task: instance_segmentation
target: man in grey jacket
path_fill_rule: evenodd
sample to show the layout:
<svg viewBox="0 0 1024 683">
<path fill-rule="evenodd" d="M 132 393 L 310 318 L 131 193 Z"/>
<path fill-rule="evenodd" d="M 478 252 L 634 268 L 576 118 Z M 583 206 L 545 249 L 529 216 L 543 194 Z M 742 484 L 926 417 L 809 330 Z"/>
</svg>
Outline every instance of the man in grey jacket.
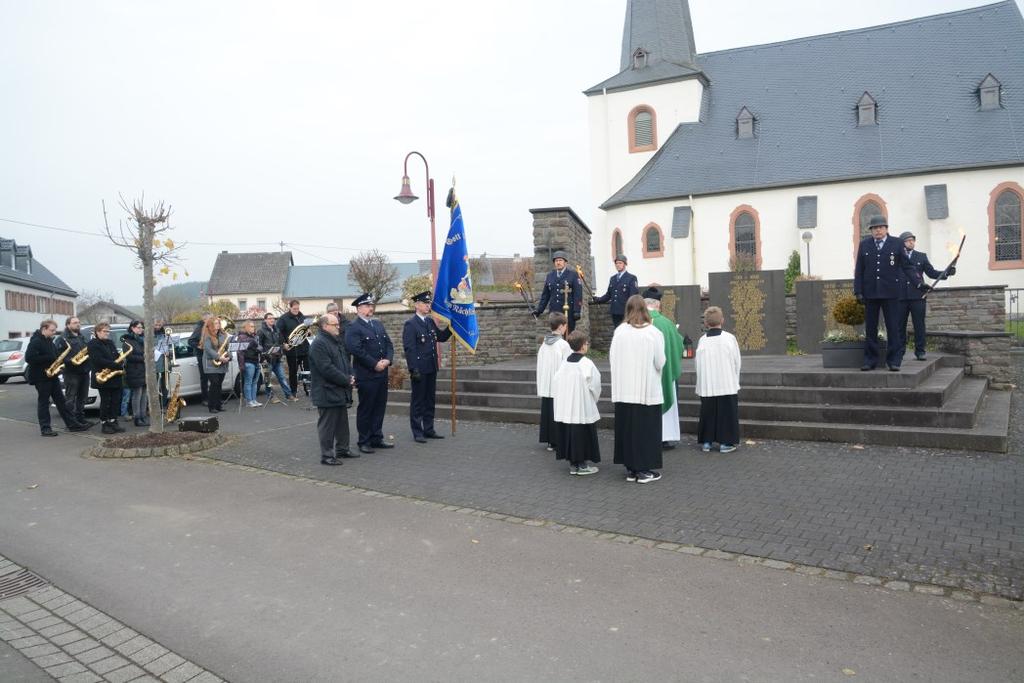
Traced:
<svg viewBox="0 0 1024 683">
<path fill-rule="evenodd" d="M 321 454 L 321 464 L 335 466 L 342 464 L 341 458 L 360 457 L 350 452 L 347 407 L 352 404 L 351 387 L 355 384 L 346 356 L 342 351 L 337 340 L 340 328 L 338 317 L 332 313 L 319 317 L 320 330 L 315 344 L 310 344 L 309 359 L 311 378 L 311 401 L 318 410 L 317 428 Z"/>
</svg>

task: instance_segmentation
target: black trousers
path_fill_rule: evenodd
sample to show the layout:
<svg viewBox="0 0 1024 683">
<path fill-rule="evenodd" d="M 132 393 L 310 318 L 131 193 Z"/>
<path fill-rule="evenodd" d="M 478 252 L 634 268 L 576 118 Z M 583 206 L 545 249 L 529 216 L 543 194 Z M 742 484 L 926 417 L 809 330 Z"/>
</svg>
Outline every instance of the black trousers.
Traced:
<svg viewBox="0 0 1024 683">
<path fill-rule="evenodd" d="M 75 417 L 76 421 L 81 422 L 85 422 L 84 407 L 88 395 L 90 380 L 89 373 L 85 373 L 77 374 L 65 373 L 64 380 L 64 393 L 66 401 L 66 407 L 68 412 Z"/>
<path fill-rule="evenodd" d="M 120 387 L 105 389 L 99 389 L 100 413 L 100 419 L 105 422 L 111 420 L 116 420 L 120 411 L 120 403 L 122 391 Z"/>
<path fill-rule="evenodd" d="M 357 386 L 359 399 L 357 409 L 357 419 L 358 445 L 369 446 L 383 442 L 382 426 L 387 404 L 388 384 L 386 375 L 378 379 L 358 381 Z"/>
<path fill-rule="evenodd" d="M 321 459 L 349 453 L 349 442 L 350 438 L 347 411 L 347 407 L 328 407 L 326 408 L 318 408 L 317 430 L 321 454 Z"/>
<path fill-rule="evenodd" d="M 865 330 L 866 338 L 864 350 L 864 365 L 877 366 L 879 362 L 878 327 L 880 313 L 884 318 L 888 345 L 887 350 L 886 364 L 890 366 L 899 367 L 902 361 L 902 355 L 899 349 L 899 343 L 902 339 L 898 324 L 899 303 L 898 299 L 865 299 Z"/>
<path fill-rule="evenodd" d="M 210 409 L 220 409 L 222 406 L 222 387 L 225 376 L 225 373 L 207 373 L 208 383 L 208 387 L 207 404 Z"/>
<path fill-rule="evenodd" d="M 908 340 L 907 329 L 908 318 L 913 320 L 915 354 L 925 354 L 926 330 L 925 326 L 926 308 L 926 299 L 917 299 L 900 301 L 899 322 L 899 330 L 902 336 L 900 346 L 901 357 L 905 352 Z"/>
<path fill-rule="evenodd" d="M 434 422 L 436 394 L 436 387 L 437 373 L 432 373 L 422 374 L 420 381 L 411 381 L 410 424 L 414 437 L 422 437 L 426 435 L 435 433 Z"/>
<path fill-rule="evenodd" d="M 624 314 L 611 314 L 612 322 L 613 324 L 613 328 L 617 328 L 622 322 L 624 318 Z"/>
<path fill-rule="evenodd" d="M 294 353 L 286 353 L 285 356 L 288 367 L 288 381 L 293 395 L 298 395 L 298 369 L 306 369 L 307 356 L 299 356 Z"/>
<path fill-rule="evenodd" d="M 66 403 L 58 378 L 39 380 L 35 385 L 37 396 L 37 416 L 41 431 L 51 430 L 51 420 L 49 406 L 52 400 L 66 426 L 71 427 L 75 422 L 73 415 L 67 410 Z"/>
<path fill-rule="evenodd" d="M 204 369 L 204 360 L 202 355 L 200 352 L 197 365 L 200 377 L 200 384 L 201 400 L 204 404 L 208 402 L 208 392 L 209 378 Z"/>
</svg>

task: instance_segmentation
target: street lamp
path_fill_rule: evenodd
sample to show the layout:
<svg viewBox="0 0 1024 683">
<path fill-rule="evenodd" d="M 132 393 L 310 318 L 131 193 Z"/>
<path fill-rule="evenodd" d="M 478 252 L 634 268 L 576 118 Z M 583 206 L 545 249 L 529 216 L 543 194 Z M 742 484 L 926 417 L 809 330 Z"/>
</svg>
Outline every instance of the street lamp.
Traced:
<svg viewBox="0 0 1024 683">
<path fill-rule="evenodd" d="M 810 245 L 813 238 L 813 233 L 809 231 L 805 231 L 802 235 L 802 239 L 806 245 L 807 255 L 807 268 L 806 273 L 809 277 L 811 274 L 810 263 Z"/>
<path fill-rule="evenodd" d="M 407 168 L 409 158 L 414 155 L 418 156 L 423 162 L 426 170 L 427 192 L 427 212 L 430 222 L 432 286 L 436 285 L 438 273 L 438 266 L 436 250 L 435 205 L 434 180 L 430 177 L 428 162 L 420 152 L 412 151 L 406 155 L 403 165 L 402 187 L 400 193 L 393 198 L 403 204 L 410 204 L 419 198 L 412 191 Z"/>
</svg>

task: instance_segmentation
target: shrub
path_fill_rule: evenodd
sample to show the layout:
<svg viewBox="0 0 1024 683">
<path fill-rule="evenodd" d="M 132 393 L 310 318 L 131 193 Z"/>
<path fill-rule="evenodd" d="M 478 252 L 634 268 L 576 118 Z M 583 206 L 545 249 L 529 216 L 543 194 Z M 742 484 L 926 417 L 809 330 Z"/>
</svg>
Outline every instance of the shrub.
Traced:
<svg viewBox="0 0 1024 683">
<path fill-rule="evenodd" d="M 784 274 L 786 293 L 791 295 L 794 291 L 795 281 L 801 274 L 801 261 L 799 251 L 793 250 L 790 255 L 787 267 Z"/>
<path fill-rule="evenodd" d="M 862 324 L 865 319 L 865 306 L 852 296 L 845 296 L 838 300 L 833 307 L 832 311 L 832 315 L 836 322 L 846 325 L 855 326 Z"/>
</svg>

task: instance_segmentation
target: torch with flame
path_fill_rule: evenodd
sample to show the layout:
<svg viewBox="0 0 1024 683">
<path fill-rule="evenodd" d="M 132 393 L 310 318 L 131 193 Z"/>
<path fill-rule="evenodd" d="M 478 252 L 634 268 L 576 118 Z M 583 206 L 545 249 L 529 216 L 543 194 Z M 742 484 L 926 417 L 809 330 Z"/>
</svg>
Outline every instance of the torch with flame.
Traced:
<svg viewBox="0 0 1024 683">
<path fill-rule="evenodd" d="M 577 264 L 575 267 L 578 276 L 582 284 L 589 296 L 593 298 L 595 295 L 592 289 L 587 282 L 583 271 L 581 266 Z"/>
<path fill-rule="evenodd" d="M 532 296 L 529 295 L 521 282 L 517 280 L 513 284 L 514 288 L 519 292 L 528 310 L 535 319 L 537 316 L 534 310 L 534 306 L 531 300 Z"/>
<path fill-rule="evenodd" d="M 951 254 L 952 259 L 945 269 L 941 272 L 939 276 L 922 296 L 923 299 L 927 297 L 929 293 L 935 289 L 939 282 L 947 278 L 950 270 L 954 268 L 960 256 L 966 237 L 965 231 L 961 228 L 959 232 L 961 239 L 958 246 L 951 242 L 946 242 L 946 250 Z"/>
</svg>

